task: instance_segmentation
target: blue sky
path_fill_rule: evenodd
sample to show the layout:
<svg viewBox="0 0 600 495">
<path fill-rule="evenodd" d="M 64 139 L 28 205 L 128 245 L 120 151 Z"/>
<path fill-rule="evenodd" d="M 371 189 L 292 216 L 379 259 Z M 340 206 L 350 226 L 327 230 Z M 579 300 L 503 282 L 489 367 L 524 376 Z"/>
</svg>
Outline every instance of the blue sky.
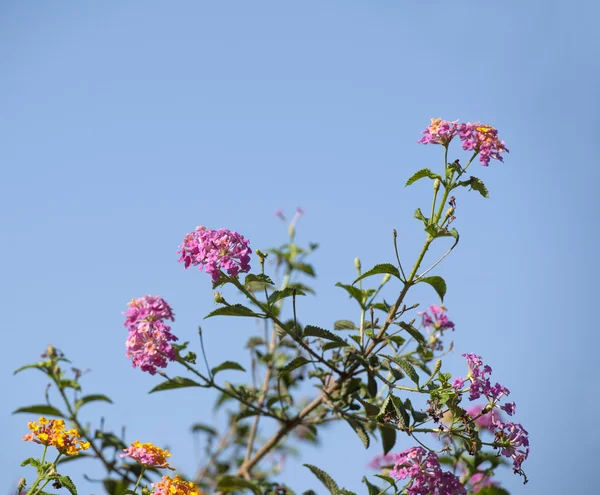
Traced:
<svg viewBox="0 0 600 495">
<path fill-rule="evenodd" d="M 179 266 L 175 252 L 183 234 L 200 224 L 239 230 L 259 249 L 283 242 L 285 230 L 273 211 L 301 206 L 308 212 L 299 225 L 299 239 L 322 244 L 316 255 L 318 298 L 304 301 L 304 320 L 327 327 L 336 319 L 357 317 L 335 282 L 352 280 L 356 255 L 366 266 L 394 259 L 389 232 L 398 229 L 407 265 L 416 255 L 424 237 L 411 212 L 429 203 L 429 185 L 402 186 L 415 169 L 441 166 L 440 148 L 415 144 L 432 116 L 494 124 L 511 151 L 504 162 L 472 170 L 490 187 L 490 200 L 461 191 L 456 226 L 462 235 L 459 247 L 437 272 L 448 281 L 447 308 L 456 325 L 455 352 L 446 362 L 457 375 L 464 372 L 462 352 L 480 353 L 517 403 L 517 418 L 529 431 L 533 450 L 525 466 L 531 481 L 525 488 L 507 469 L 500 477 L 513 494 L 581 492 L 596 484 L 592 462 L 599 437 L 592 418 L 597 406 L 596 355 L 599 335 L 593 326 L 598 277 L 598 165 L 595 128 L 599 108 L 600 36 L 596 23 L 600 10 L 595 2 L 530 2 L 355 1 L 157 2 L 3 1 L 0 6 L 0 162 L 2 171 L 0 203 L 0 295 L 5 353 L 0 363 L 4 449 L 0 449 L 1 490 L 9 490 L 25 472 L 17 466 L 37 449 L 19 440 L 30 417 L 10 414 L 17 407 L 43 401 L 45 382 L 35 373 L 12 376 L 13 369 L 36 360 L 49 342 L 63 350 L 79 367 L 92 369 L 83 382 L 87 392 L 109 392 L 116 404 L 90 408 L 88 420 L 97 424 L 100 415 L 117 431 L 126 423 L 129 438 L 170 445 L 183 472 L 191 473 L 201 453 L 188 433 L 190 423 L 212 420 L 211 394 L 146 394 L 157 380 L 132 368 L 124 356 L 123 312 L 131 297 L 160 293 L 176 310 L 175 334 L 193 341 L 195 327 L 214 306 L 208 277 Z M 367 460 L 378 451 L 364 451 L 355 435 L 342 426 L 328 431 L 319 449 L 307 449 L 300 460 L 289 461 L 285 479 L 300 489 L 319 487 L 300 463 L 320 464 L 344 486 L 358 490 Z M 211 361 L 247 358 L 241 349 L 252 327 L 214 319 L 203 323 Z M 436 303 L 433 292 L 418 292 L 423 304 Z M 80 481 L 81 493 L 99 493 L 98 488 Z M 73 479 L 81 480 L 82 471 L 73 466 Z"/>
</svg>

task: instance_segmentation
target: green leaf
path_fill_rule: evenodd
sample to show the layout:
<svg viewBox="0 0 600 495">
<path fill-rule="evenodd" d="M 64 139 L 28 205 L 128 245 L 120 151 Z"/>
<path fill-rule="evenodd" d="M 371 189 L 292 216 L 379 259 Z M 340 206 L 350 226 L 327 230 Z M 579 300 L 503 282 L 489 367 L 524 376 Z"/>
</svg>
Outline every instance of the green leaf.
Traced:
<svg viewBox="0 0 600 495">
<path fill-rule="evenodd" d="M 215 375 L 221 371 L 228 370 L 236 370 L 245 372 L 246 371 L 239 363 L 231 361 L 226 361 L 211 369 L 212 374 Z"/>
<path fill-rule="evenodd" d="M 175 377 L 161 383 L 150 390 L 149 393 L 153 393 L 155 392 L 175 389 L 189 387 L 203 387 L 203 385 L 199 384 L 191 379 L 183 377 Z"/>
<path fill-rule="evenodd" d="M 38 468 L 40 465 L 40 460 L 39 460 L 35 458 L 29 458 L 25 460 L 21 463 L 22 468 L 23 467 L 29 465 L 31 465 L 36 468 Z"/>
<path fill-rule="evenodd" d="M 322 350 L 325 351 L 338 348 L 347 347 L 349 346 L 349 344 L 345 342 L 340 342 L 336 341 L 334 342 L 330 342 L 326 343 L 322 346 Z"/>
<path fill-rule="evenodd" d="M 203 318 L 205 319 L 216 316 L 240 316 L 249 317 L 264 318 L 264 315 L 256 313 L 250 309 L 240 304 L 234 304 L 236 305 L 224 306 L 219 308 L 213 311 Z"/>
<path fill-rule="evenodd" d="M 48 416 L 54 416 L 62 418 L 66 417 L 60 410 L 52 406 L 43 404 L 41 405 L 34 405 L 20 408 L 12 412 L 12 414 L 25 413 L 38 414 Z"/>
<path fill-rule="evenodd" d="M 356 330 L 358 329 L 355 324 L 351 321 L 347 320 L 339 320 L 334 323 L 334 330 Z"/>
<path fill-rule="evenodd" d="M 429 218 L 425 217 L 420 208 L 418 208 L 415 210 L 414 217 L 415 218 L 422 221 L 425 226 L 427 226 L 429 223 Z"/>
<path fill-rule="evenodd" d="M 397 435 L 396 428 L 391 427 L 378 426 L 382 441 L 383 450 L 385 456 L 389 452 L 394 448 L 396 441 Z"/>
<path fill-rule="evenodd" d="M 291 263 L 289 266 L 295 270 L 297 270 L 301 271 L 307 275 L 313 277 L 315 277 L 315 272 L 313 266 L 309 264 L 303 263 Z"/>
<path fill-rule="evenodd" d="M 331 495 L 340 495 L 340 490 L 338 486 L 334 480 L 324 471 L 313 465 L 308 464 L 304 464 L 304 466 L 311 470 L 311 471 L 323 484 L 329 491 Z"/>
<path fill-rule="evenodd" d="M 256 495 L 261 495 L 260 487 L 256 484 L 250 481 L 230 475 L 226 475 L 221 478 L 217 483 L 216 487 L 217 491 L 230 492 L 240 490 L 249 489 L 253 491 Z"/>
<path fill-rule="evenodd" d="M 356 300 L 362 308 L 364 304 L 363 301 L 365 299 L 363 291 L 356 287 L 350 285 L 346 285 L 339 282 L 334 285 L 340 287 L 346 290 L 350 296 L 352 298 Z"/>
<path fill-rule="evenodd" d="M 382 490 L 378 487 L 369 482 L 367 478 L 363 475 L 362 481 L 367 485 L 368 491 L 368 495 L 380 495 L 380 494 Z"/>
<path fill-rule="evenodd" d="M 363 425 L 359 422 L 355 420 L 349 418 L 345 418 L 347 422 L 357 434 L 359 438 L 362 442 L 366 449 L 368 449 L 370 444 L 370 438 L 368 434 Z"/>
<path fill-rule="evenodd" d="M 426 341 L 422 334 L 413 326 L 408 324 L 404 322 L 400 322 L 399 325 L 413 337 L 420 345 L 424 346 L 426 345 Z"/>
<path fill-rule="evenodd" d="M 299 289 L 301 291 L 302 291 L 307 294 L 315 294 L 315 290 L 308 286 L 304 284 L 300 283 L 290 283 L 287 287 Z"/>
<path fill-rule="evenodd" d="M 279 371 L 280 376 L 288 373 L 306 364 L 312 362 L 303 356 L 299 356 L 294 359 Z"/>
<path fill-rule="evenodd" d="M 434 173 L 429 169 L 425 168 L 418 171 L 409 178 L 406 183 L 405 187 L 409 186 L 418 180 L 427 177 L 433 179 L 443 179 L 439 175 Z"/>
<path fill-rule="evenodd" d="M 398 397 L 391 395 L 391 402 L 393 406 L 398 418 L 402 424 L 402 426 L 406 427 L 410 426 L 410 419 L 403 403 Z"/>
<path fill-rule="evenodd" d="M 489 486 L 481 489 L 477 491 L 477 495 L 510 495 L 508 491 L 499 487 Z"/>
<path fill-rule="evenodd" d="M 287 287 L 282 290 L 277 290 L 272 293 L 268 296 L 268 303 L 271 305 L 280 300 L 284 298 L 291 297 L 295 294 L 302 296 L 307 295 L 299 289 L 295 289 L 290 287 Z"/>
<path fill-rule="evenodd" d="M 77 495 L 77 490 L 74 484 L 70 478 L 69 476 L 62 476 L 58 478 L 58 480 L 62 485 L 64 487 L 73 495 Z"/>
<path fill-rule="evenodd" d="M 93 394 L 91 395 L 87 395 L 82 397 L 75 402 L 75 411 L 77 411 L 84 405 L 92 402 L 96 402 L 100 401 L 104 402 L 113 403 L 111 399 L 105 395 L 99 394 Z"/>
<path fill-rule="evenodd" d="M 390 477 L 390 476 L 379 474 L 375 474 L 374 476 L 379 478 L 387 482 L 397 490 L 396 482 L 395 482 L 394 478 Z"/>
<path fill-rule="evenodd" d="M 262 290 L 270 285 L 275 285 L 271 278 L 266 275 L 262 274 L 254 275 L 256 274 L 248 274 L 245 278 L 244 285 L 248 290 L 253 291 Z"/>
<path fill-rule="evenodd" d="M 489 192 L 487 188 L 483 182 L 479 178 L 471 176 L 469 180 L 459 182 L 457 185 L 465 187 L 470 186 L 472 190 L 479 192 L 484 198 L 489 198 Z"/>
<path fill-rule="evenodd" d="M 401 367 L 410 379 L 418 386 L 419 384 L 419 376 L 414 368 L 411 363 L 405 360 L 398 357 L 394 357 L 384 356 L 392 360 Z"/>
<path fill-rule="evenodd" d="M 29 369 L 34 369 L 32 368 L 39 369 L 44 369 L 45 367 L 44 365 L 37 363 L 35 364 L 31 364 L 25 365 L 19 368 L 13 372 L 13 375 L 15 375 L 24 370 Z"/>
<path fill-rule="evenodd" d="M 367 277 L 378 274 L 389 274 L 394 276 L 400 280 L 400 274 L 398 268 L 391 264 L 386 263 L 384 264 L 379 264 L 374 267 L 370 270 L 364 273 L 355 280 L 352 285 L 361 280 Z"/>
<path fill-rule="evenodd" d="M 433 287 L 436 292 L 440 298 L 442 302 L 446 292 L 447 288 L 445 280 L 441 277 L 437 276 L 429 276 L 431 277 L 426 277 L 418 279 L 418 282 L 426 283 Z"/>
<path fill-rule="evenodd" d="M 204 432 L 211 436 L 215 436 L 217 435 L 217 431 L 213 428 L 204 424 L 200 423 L 195 423 L 197 424 L 192 425 L 191 429 L 193 433 L 200 432 Z"/>
<path fill-rule="evenodd" d="M 379 407 L 366 401 L 359 396 L 358 394 L 354 394 L 353 397 L 355 399 L 360 403 L 362 404 L 365 409 L 365 412 L 368 417 L 372 417 L 380 415 L 379 414 Z"/>
<path fill-rule="evenodd" d="M 342 338 L 335 334 L 327 330 L 311 325 L 304 326 L 303 336 L 310 336 L 317 337 L 337 342 L 345 342 Z"/>
</svg>

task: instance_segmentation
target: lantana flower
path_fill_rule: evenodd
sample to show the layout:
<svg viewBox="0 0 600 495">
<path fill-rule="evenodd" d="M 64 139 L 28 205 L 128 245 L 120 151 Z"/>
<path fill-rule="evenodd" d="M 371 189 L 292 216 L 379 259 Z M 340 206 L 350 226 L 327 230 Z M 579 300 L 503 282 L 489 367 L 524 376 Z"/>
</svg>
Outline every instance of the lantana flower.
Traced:
<svg viewBox="0 0 600 495">
<path fill-rule="evenodd" d="M 168 450 L 159 448 L 151 443 L 145 443 L 143 444 L 138 441 L 134 441 L 127 449 L 124 449 L 124 453 L 119 455 L 121 458 L 128 457 L 136 461 L 140 464 L 147 467 L 164 468 L 173 470 L 175 469 L 168 464 L 167 459 L 172 455 Z"/>
<path fill-rule="evenodd" d="M 453 138 L 458 136 L 464 150 L 476 152 L 479 156 L 480 163 L 484 166 L 488 166 L 491 158 L 501 161 L 504 161 L 500 153 L 510 152 L 506 147 L 504 142 L 498 138 L 498 130 L 489 125 L 477 122 L 460 124 L 456 121 L 448 121 L 439 119 L 431 119 L 431 123 L 423 132 L 424 136 L 417 142 L 421 144 L 439 144 L 447 147 Z"/>
<path fill-rule="evenodd" d="M 23 437 L 23 441 L 30 441 L 47 446 L 53 446 L 62 454 L 69 456 L 78 455 L 80 451 L 89 449 L 91 443 L 79 440 L 81 436 L 78 430 L 74 429 L 65 430 L 65 420 L 49 420 L 44 417 L 40 417 L 39 422 L 28 422 L 27 426 L 31 433 Z"/>
<path fill-rule="evenodd" d="M 174 321 L 174 315 L 172 310 L 165 300 L 158 296 L 147 295 L 128 302 L 129 309 L 126 313 L 126 319 L 124 324 L 129 330 L 126 342 L 126 356 L 132 360 L 132 366 L 155 375 L 157 368 L 165 368 L 168 361 L 173 361 L 177 355 L 170 343 L 179 339 L 170 332 L 170 327 L 162 320 L 169 320 Z"/>
<path fill-rule="evenodd" d="M 202 493 L 193 483 L 182 479 L 176 474 L 173 479 L 166 474 L 161 480 L 152 484 L 153 489 L 152 494 L 155 495 L 201 495 Z"/>
<path fill-rule="evenodd" d="M 231 276 L 235 277 L 241 272 L 250 272 L 250 255 L 252 251 L 249 246 L 249 242 L 241 234 L 224 229 L 212 230 L 200 225 L 195 231 L 186 234 L 178 252 L 180 256 L 179 262 L 183 262 L 186 269 L 190 266 L 198 266 L 202 270 L 211 275 L 213 283 L 218 281 L 223 270 Z"/>
<path fill-rule="evenodd" d="M 405 488 L 408 495 L 466 495 L 466 490 L 460 482 L 459 478 L 447 471 L 442 471 L 441 466 L 436 454 L 430 451 L 428 452 L 422 447 L 413 447 L 395 455 L 395 467 L 390 471 L 389 475 L 398 480 L 410 479 Z"/>
</svg>

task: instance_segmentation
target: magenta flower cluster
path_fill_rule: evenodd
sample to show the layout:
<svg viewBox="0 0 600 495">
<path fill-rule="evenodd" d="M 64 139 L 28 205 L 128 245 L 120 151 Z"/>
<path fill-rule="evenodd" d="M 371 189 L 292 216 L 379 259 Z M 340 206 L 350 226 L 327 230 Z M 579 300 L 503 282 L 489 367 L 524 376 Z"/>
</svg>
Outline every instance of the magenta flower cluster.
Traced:
<svg viewBox="0 0 600 495">
<path fill-rule="evenodd" d="M 408 495 L 466 495 L 466 490 L 460 482 L 459 478 L 449 472 L 442 470 L 437 456 L 434 452 L 428 451 L 421 447 L 412 447 L 398 454 L 394 454 L 395 460 L 395 465 L 389 474 L 398 480 L 411 479 L 405 487 Z"/>
<path fill-rule="evenodd" d="M 449 319 L 445 313 L 447 309 L 443 306 L 431 305 L 426 312 L 421 312 L 417 313 L 422 317 L 422 325 L 430 332 L 438 330 L 442 332 L 448 329 L 454 330 L 455 326 L 453 322 L 449 320 Z"/>
<path fill-rule="evenodd" d="M 213 230 L 199 225 L 195 231 L 186 234 L 178 252 L 180 256 L 179 262 L 184 262 L 186 270 L 191 264 L 211 275 L 213 282 L 217 282 L 221 275 L 221 271 L 225 271 L 231 276 L 236 276 L 241 272 L 248 272 L 250 268 L 250 256 L 252 252 L 249 246 L 249 241 L 239 234 L 225 229 Z"/>
<path fill-rule="evenodd" d="M 423 131 L 424 137 L 417 141 L 421 144 L 440 144 L 446 147 L 457 134 L 462 143 L 462 148 L 467 151 L 473 151 L 479 154 L 480 163 L 485 166 L 488 166 L 491 158 L 501 161 L 504 161 L 500 153 L 509 152 L 505 145 L 504 141 L 499 140 L 497 129 L 485 124 L 477 123 L 472 123 L 460 124 L 456 121 L 447 121 L 440 119 L 431 119 L 431 124 Z"/>
<path fill-rule="evenodd" d="M 523 474 L 521 467 L 523 461 L 529 456 L 529 444 L 528 433 L 519 423 L 509 422 L 503 422 L 493 408 L 498 407 L 503 410 L 510 416 L 514 415 L 516 407 L 514 402 L 498 405 L 499 401 L 510 394 L 509 390 L 498 383 L 492 385 L 490 380 L 492 369 L 489 365 L 484 365 L 481 357 L 471 353 L 463 354 L 470 369 L 466 378 L 456 378 L 452 384 L 454 388 L 461 389 L 465 386 L 465 382 L 470 380 L 469 391 L 469 400 L 476 400 L 483 396 L 488 400 L 488 407 L 492 408 L 489 419 L 485 419 L 485 427 L 495 434 L 495 444 L 503 456 L 512 459 L 515 473 Z"/>
<path fill-rule="evenodd" d="M 133 367 L 138 367 L 143 371 L 155 375 L 157 368 L 166 368 L 167 362 L 175 360 L 175 351 L 169 342 L 179 340 L 170 331 L 170 327 L 162 320 L 169 320 L 174 321 L 174 315 L 172 310 L 165 300 L 158 296 L 147 295 L 128 302 L 129 309 L 126 313 L 125 325 L 129 330 L 126 342 L 126 358 L 131 358 Z"/>
</svg>

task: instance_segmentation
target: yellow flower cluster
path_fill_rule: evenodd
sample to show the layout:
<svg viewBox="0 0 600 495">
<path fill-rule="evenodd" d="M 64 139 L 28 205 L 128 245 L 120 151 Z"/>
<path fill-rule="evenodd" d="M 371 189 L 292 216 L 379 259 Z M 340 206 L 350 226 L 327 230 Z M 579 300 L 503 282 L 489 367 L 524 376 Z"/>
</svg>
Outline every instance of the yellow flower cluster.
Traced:
<svg viewBox="0 0 600 495">
<path fill-rule="evenodd" d="M 183 480 L 177 475 L 172 479 L 167 474 L 159 481 L 152 484 L 153 490 L 153 495 L 204 495 L 194 484 L 194 483 Z"/>
<path fill-rule="evenodd" d="M 28 422 L 28 429 L 33 432 L 23 437 L 23 441 L 30 441 L 47 446 L 53 446 L 61 453 L 69 456 L 74 455 L 78 455 L 79 451 L 86 450 L 90 447 L 90 443 L 79 440 L 81 435 L 76 429 L 65 430 L 65 424 L 64 420 L 49 420 L 40 416 L 39 423 L 33 422 Z"/>
</svg>

